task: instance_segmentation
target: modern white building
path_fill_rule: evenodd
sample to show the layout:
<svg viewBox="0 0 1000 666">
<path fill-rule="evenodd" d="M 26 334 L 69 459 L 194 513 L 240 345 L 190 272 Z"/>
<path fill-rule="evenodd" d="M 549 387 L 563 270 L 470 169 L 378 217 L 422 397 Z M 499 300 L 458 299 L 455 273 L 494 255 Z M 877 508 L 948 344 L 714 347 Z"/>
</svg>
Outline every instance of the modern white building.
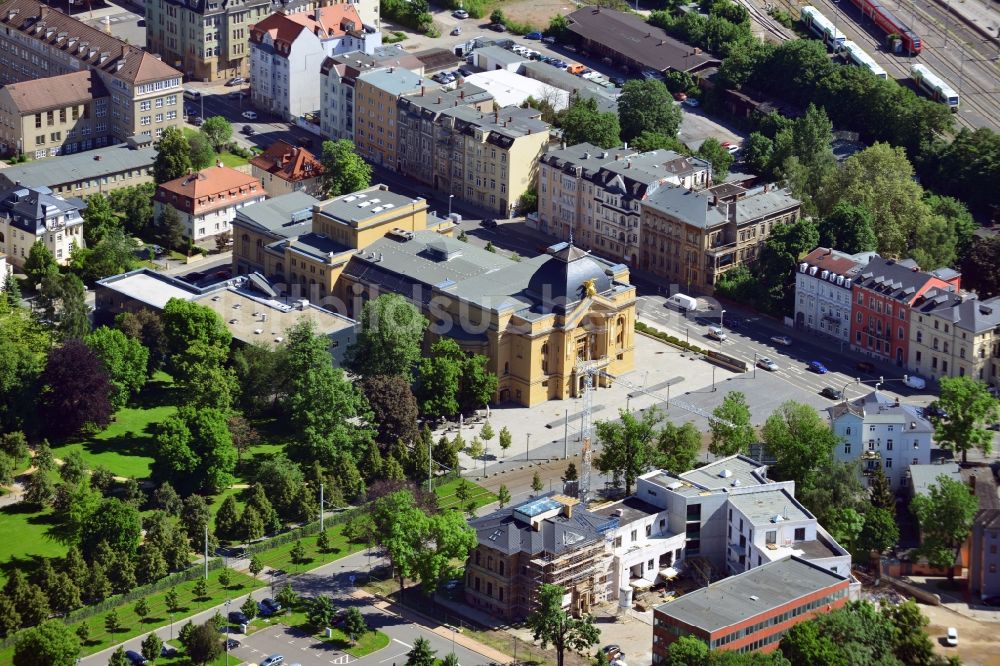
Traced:
<svg viewBox="0 0 1000 666">
<path fill-rule="evenodd" d="M 554 110 L 559 111 L 567 108 L 569 104 L 570 94 L 566 91 L 506 69 L 495 69 L 488 71 L 472 74 L 464 78 L 466 82 L 484 89 L 493 96 L 499 107 L 520 106 L 530 97 L 539 101 L 544 100 L 551 104 Z"/>
<path fill-rule="evenodd" d="M 381 33 L 374 28 L 363 25 L 355 4 L 335 4 L 315 8 L 312 12 L 291 14 L 275 13 L 253 26 L 250 34 L 252 101 L 255 107 L 278 115 L 288 120 L 293 120 L 308 113 L 318 112 L 321 107 L 321 91 L 320 80 L 322 64 L 328 56 L 356 51 L 371 54 L 381 43 Z"/>
<path fill-rule="evenodd" d="M 834 452 L 838 461 L 861 461 L 861 473 L 866 484 L 877 469 L 881 468 L 890 480 L 894 492 L 903 489 L 907 482 L 907 474 L 911 465 L 925 465 L 930 463 L 930 452 L 934 428 L 915 406 L 903 404 L 880 393 L 876 390 L 858 399 L 838 403 L 829 409 L 833 430 L 840 440 Z"/>
<path fill-rule="evenodd" d="M 850 576 L 851 557 L 794 497 L 794 482 L 774 482 L 766 477 L 766 466 L 744 456 L 732 456 L 680 474 L 657 470 L 639 477 L 634 496 L 590 511 L 618 523 L 605 533 L 612 555 L 609 564 L 608 580 L 614 597 L 623 588 L 641 589 L 675 576 L 681 567 L 695 566 L 708 577 L 737 574 L 768 562 L 795 555 L 844 576 Z"/>
<path fill-rule="evenodd" d="M 818 247 L 800 261 L 796 275 L 795 298 L 795 318 L 796 326 L 825 335 L 846 343 L 850 343 L 851 293 L 853 280 L 876 253 L 869 252 L 850 255 L 833 249 Z"/>
</svg>

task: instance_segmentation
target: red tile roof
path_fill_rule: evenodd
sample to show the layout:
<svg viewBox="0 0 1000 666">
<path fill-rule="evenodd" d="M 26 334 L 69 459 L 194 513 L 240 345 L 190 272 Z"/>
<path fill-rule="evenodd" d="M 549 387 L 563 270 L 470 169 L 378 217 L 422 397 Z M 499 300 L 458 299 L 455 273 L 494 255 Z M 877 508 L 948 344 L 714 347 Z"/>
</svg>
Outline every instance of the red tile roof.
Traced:
<svg viewBox="0 0 1000 666">
<path fill-rule="evenodd" d="M 308 30 L 322 39 L 341 36 L 349 32 L 362 30 L 363 26 L 357 10 L 353 4 L 346 3 L 316 8 L 311 14 L 302 12 L 289 14 L 276 12 L 251 27 L 250 42 L 261 44 L 265 34 L 269 35 L 279 51 L 286 51 L 303 30 Z"/>
<path fill-rule="evenodd" d="M 265 190 L 258 179 L 235 169 L 223 166 L 216 166 L 158 185 L 154 198 L 155 200 L 186 212 L 196 214 L 228 206 L 234 203 L 263 196 Z"/>
<path fill-rule="evenodd" d="M 849 258 L 841 253 L 838 253 L 828 248 L 818 247 L 800 261 L 824 270 L 828 270 L 832 273 L 849 276 L 853 269 L 856 273 L 859 268 L 863 267 L 864 263 Z"/>
<path fill-rule="evenodd" d="M 252 159 L 250 164 L 264 171 L 290 182 L 305 180 L 319 176 L 323 170 L 322 164 L 318 158 L 309 151 L 303 148 L 294 146 L 282 140 L 276 140 L 266 150 Z"/>
</svg>

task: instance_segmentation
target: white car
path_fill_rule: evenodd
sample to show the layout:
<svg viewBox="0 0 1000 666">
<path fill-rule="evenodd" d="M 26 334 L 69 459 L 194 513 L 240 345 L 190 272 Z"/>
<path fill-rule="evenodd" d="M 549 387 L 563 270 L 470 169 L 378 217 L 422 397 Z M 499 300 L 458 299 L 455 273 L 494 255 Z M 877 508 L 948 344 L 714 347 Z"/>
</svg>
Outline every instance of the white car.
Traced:
<svg viewBox="0 0 1000 666">
<path fill-rule="evenodd" d="M 958 633 L 956 627 L 948 627 L 945 641 L 948 646 L 955 647 L 958 645 Z"/>
<path fill-rule="evenodd" d="M 774 361 L 767 357 L 763 357 L 758 359 L 757 364 L 760 367 L 769 371 L 776 371 L 778 368 L 777 364 Z"/>
<path fill-rule="evenodd" d="M 246 110 L 241 114 L 243 118 L 250 120 L 256 120 L 258 116 L 256 112 L 250 110 Z"/>
<path fill-rule="evenodd" d="M 909 387 L 919 390 L 922 390 L 926 388 L 926 381 L 921 377 L 917 375 L 905 375 L 904 378 L 904 384 Z"/>
<path fill-rule="evenodd" d="M 260 661 L 260 666 L 279 666 L 284 663 L 284 658 L 281 654 L 277 654 L 266 657 L 261 663 Z"/>
<path fill-rule="evenodd" d="M 789 346 L 792 344 L 792 340 L 787 336 L 781 335 L 773 336 L 770 338 L 771 342 L 785 346 Z"/>
<path fill-rule="evenodd" d="M 465 9 L 460 9 L 453 12 L 453 17 L 460 19 L 465 19 L 469 18 L 469 14 Z"/>
</svg>

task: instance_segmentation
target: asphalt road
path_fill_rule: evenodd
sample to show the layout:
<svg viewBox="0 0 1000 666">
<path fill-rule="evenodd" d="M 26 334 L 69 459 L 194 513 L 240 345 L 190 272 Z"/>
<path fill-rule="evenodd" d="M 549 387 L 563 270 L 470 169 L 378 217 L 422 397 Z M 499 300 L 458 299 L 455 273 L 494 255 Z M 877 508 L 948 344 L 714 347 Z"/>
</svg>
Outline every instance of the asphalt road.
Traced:
<svg viewBox="0 0 1000 666">
<path fill-rule="evenodd" d="M 378 557 L 369 558 L 367 551 L 361 551 L 305 574 L 287 577 L 297 592 L 306 595 L 324 594 L 333 596 L 337 607 L 358 606 L 371 627 L 377 628 L 389 635 L 392 640 L 387 647 L 363 658 L 357 659 L 339 651 L 329 649 L 310 637 L 305 637 L 275 626 L 269 626 L 247 637 L 240 634 L 232 634 L 242 645 L 231 652 L 234 664 L 243 660 L 255 665 L 272 653 L 285 655 L 285 666 L 298 662 L 304 666 L 317 666 L 329 664 L 354 664 L 370 666 L 405 663 L 407 653 L 417 636 L 426 638 L 441 659 L 453 650 L 452 641 L 423 626 L 411 623 L 359 601 L 351 596 L 351 576 L 361 580 L 370 568 L 386 563 Z M 491 659 L 455 643 L 454 650 L 462 666 L 487 666 Z M 104 666 L 113 650 L 109 649 L 81 659 L 78 666 Z M 155 629 L 156 633 L 164 640 L 176 635 L 176 631 L 189 618 L 174 618 L 174 627 L 168 625 Z M 225 604 L 190 617 L 194 623 L 204 623 L 218 611 L 226 614 Z M 265 587 L 253 592 L 252 597 L 257 600 L 273 596 L 271 588 Z M 124 643 L 125 649 L 139 650 L 143 635 Z M 242 599 L 233 599 L 234 604 L 242 603 Z"/>
</svg>

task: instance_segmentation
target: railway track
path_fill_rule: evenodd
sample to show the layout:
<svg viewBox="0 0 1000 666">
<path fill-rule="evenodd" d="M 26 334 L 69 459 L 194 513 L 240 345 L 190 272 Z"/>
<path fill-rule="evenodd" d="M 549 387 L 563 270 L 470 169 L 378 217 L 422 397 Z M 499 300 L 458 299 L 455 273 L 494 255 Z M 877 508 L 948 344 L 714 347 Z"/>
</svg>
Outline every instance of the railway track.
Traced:
<svg viewBox="0 0 1000 666">
<path fill-rule="evenodd" d="M 766 12 L 767 4 L 763 10 L 754 3 L 753 0 L 737 0 L 738 4 L 742 5 L 748 12 L 752 20 L 754 21 L 768 33 L 780 41 L 785 41 L 795 37 L 794 31 L 788 29 L 779 23 L 771 16 Z"/>
</svg>

